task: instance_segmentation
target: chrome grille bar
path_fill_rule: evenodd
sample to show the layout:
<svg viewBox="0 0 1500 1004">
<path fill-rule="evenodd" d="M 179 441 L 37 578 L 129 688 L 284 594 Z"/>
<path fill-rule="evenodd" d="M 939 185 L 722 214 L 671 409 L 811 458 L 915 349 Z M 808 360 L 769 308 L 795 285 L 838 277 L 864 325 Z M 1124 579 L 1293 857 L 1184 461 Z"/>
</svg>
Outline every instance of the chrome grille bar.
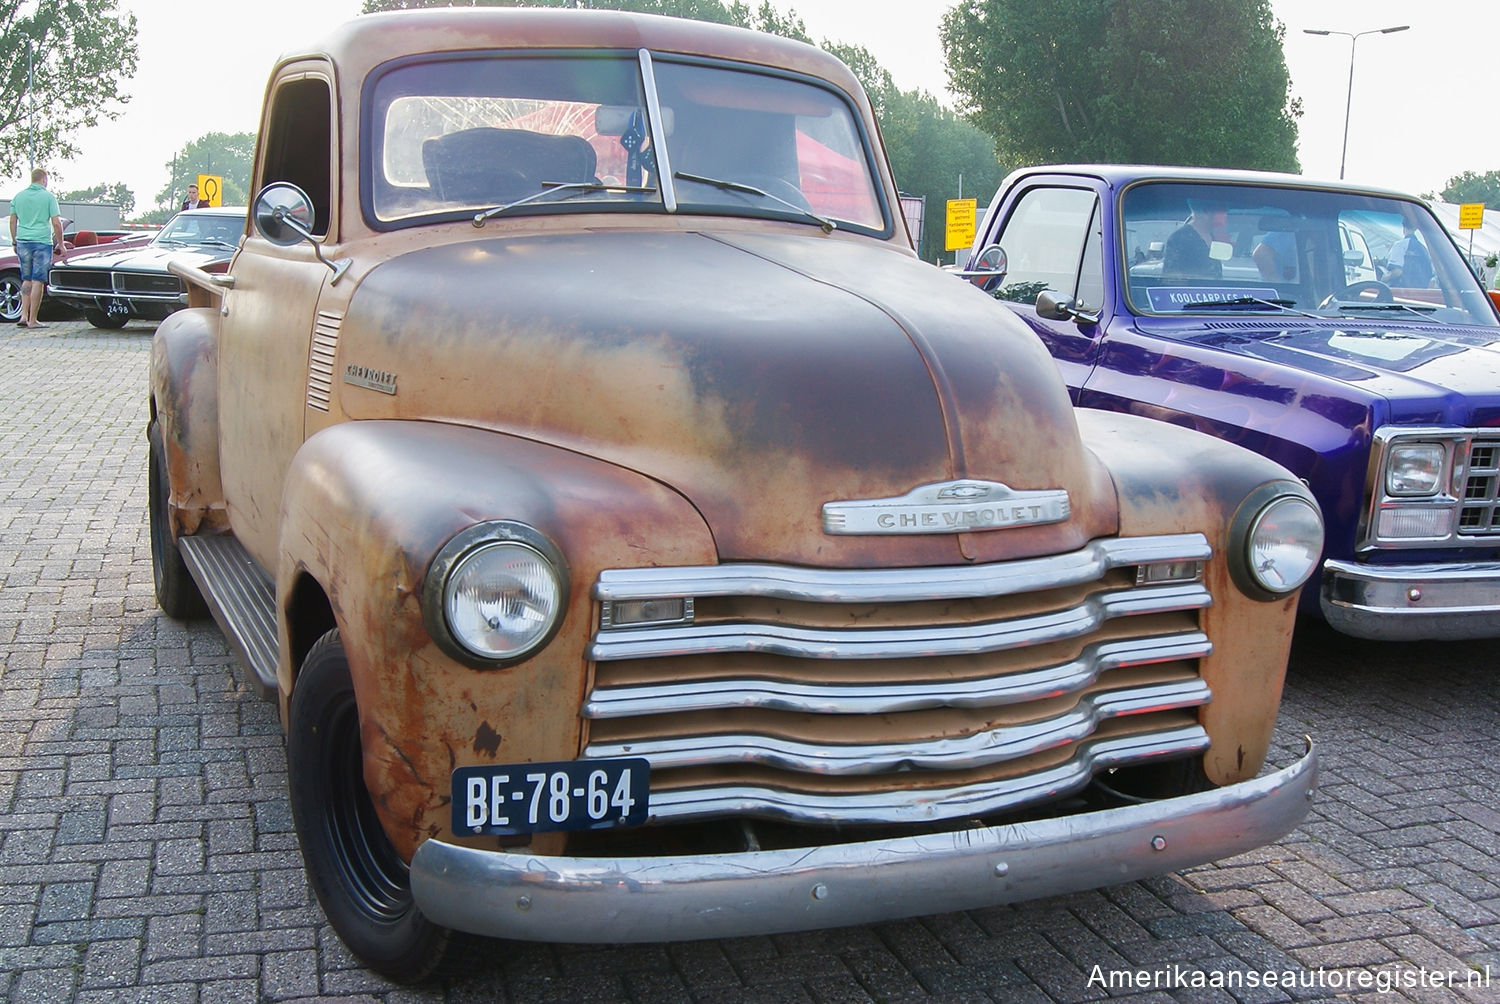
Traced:
<svg viewBox="0 0 1500 1004">
<path fill-rule="evenodd" d="M 969 708 L 1006 705 L 1083 689 L 1109 670 L 1166 661 L 1196 659 L 1210 654 L 1212 645 L 1201 631 L 1090 644 L 1076 659 L 1058 665 L 983 678 L 945 682 L 932 680 L 908 683 L 865 683 L 809 684 L 781 679 L 736 678 L 707 681 L 672 680 L 632 685 L 596 687 L 583 707 L 583 716 L 594 720 L 717 709 L 758 709 L 806 713 L 881 714 L 946 707 Z"/>
<path fill-rule="evenodd" d="M 814 793 L 757 785 L 729 785 L 695 789 L 655 789 L 650 796 L 650 818 L 657 821 L 682 821 L 698 818 L 749 815 L 754 817 L 832 824 L 918 823 L 957 817 L 978 816 L 1053 799 L 1084 787 L 1098 771 L 1155 758 L 1188 755 L 1206 750 L 1211 742 L 1202 726 L 1190 725 L 1145 734 L 1098 739 L 1081 744 L 1069 761 L 1000 783 L 988 779 L 949 787 L 830 793 Z"/>
<path fill-rule="evenodd" d="M 1085 636 L 1115 617 L 1207 608 L 1212 596 L 1200 582 L 1121 590 L 1092 596 L 1074 608 L 1032 616 L 979 624 L 945 624 L 911 628 L 844 630 L 814 629 L 772 624 L 745 623 L 686 625 L 657 628 L 600 630 L 589 650 L 589 658 L 597 661 L 734 652 L 820 659 L 875 659 L 977 654 Z"/>
<path fill-rule="evenodd" d="M 1191 678 L 1085 694 L 1074 708 L 1051 718 L 980 731 L 961 737 L 887 743 L 834 744 L 805 742 L 776 736 L 707 734 L 588 745 L 584 758 L 647 757 L 654 769 L 740 764 L 751 764 L 804 773 L 827 775 L 868 775 L 910 770 L 962 770 L 980 768 L 1026 756 L 1091 736 L 1101 721 L 1145 712 L 1196 707 L 1208 703 L 1211 691 L 1201 679 Z"/>
<path fill-rule="evenodd" d="M 1114 568 L 1174 561 L 1206 561 L 1213 554 L 1202 533 L 1099 540 L 1066 554 L 982 566 L 862 570 L 830 570 L 756 564 L 605 570 L 594 587 L 595 598 L 603 602 L 671 597 L 740 596 L 843 603 L 904 602 L 1013 595 L 1095 581 Z"/>
</svg>

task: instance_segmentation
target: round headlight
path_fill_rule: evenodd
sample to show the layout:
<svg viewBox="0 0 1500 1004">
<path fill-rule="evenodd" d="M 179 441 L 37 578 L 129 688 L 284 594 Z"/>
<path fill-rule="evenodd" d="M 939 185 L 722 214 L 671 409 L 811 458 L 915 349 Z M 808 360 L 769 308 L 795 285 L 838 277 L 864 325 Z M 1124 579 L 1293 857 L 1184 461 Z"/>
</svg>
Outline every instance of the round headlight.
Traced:
<svg viewBox="0 0 1500 1004">
<path fill-rule="evenodd" d="M 1280 496 L 1264 506 L 1253 519 L 1245 542 L 1247 571 L 1260 588 L 1278 596 L 1292 593 L 1308 581 L 1317 567 L 1323 543 L 1323 524 L 1316 505 L 1301 496 Z"/>
<path fill-rule="evenodd" d="M 519 524 L 493 523 L 476 526 L 459 534 L 440 551 L 429 570 L 424 609 L 430 632 L 443 650 L 466 661 L 490 665 L 502 665 L 525 659 L 549 641 L 562 619 L 567 597 L 566 577 L 555 549 L 536 532 Z"/>
</svg>

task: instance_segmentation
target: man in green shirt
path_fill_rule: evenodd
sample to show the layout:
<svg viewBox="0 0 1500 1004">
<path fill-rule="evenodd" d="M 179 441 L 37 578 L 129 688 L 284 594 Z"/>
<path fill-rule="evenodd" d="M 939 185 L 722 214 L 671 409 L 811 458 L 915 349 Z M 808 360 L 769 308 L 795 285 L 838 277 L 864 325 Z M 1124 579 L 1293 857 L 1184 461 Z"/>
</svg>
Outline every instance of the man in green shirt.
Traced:
<svg viewBox="0 0 1500 1004">
<path fill-rule="evenodd" d="M 58 203 L 54 195 L 47 190 L 48 174 L 43 168 L 32 170 L 32 183 L 11 199 L 10 235 L 18 256 L 22 283 L 21 317 L 17 324 L 30 328 L 39 327 L 37 316 L 43 297 L 54 250 L 65 260 L 62 226 Z"/>
</svg>

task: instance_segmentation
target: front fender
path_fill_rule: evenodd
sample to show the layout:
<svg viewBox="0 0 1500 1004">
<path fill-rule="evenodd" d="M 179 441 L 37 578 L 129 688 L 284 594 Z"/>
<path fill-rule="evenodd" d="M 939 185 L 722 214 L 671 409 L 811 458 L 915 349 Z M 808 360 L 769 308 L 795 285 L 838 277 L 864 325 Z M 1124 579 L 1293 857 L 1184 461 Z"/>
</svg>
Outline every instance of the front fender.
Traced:
<svg viewBox="0 0 1500 1004">
<path fill-rule="evenodd" d="M 174 533 L 179 536 L 225 529 L 227 522 L 219 463 L 218 366 L 217 313 L 210 309 L 188 309 L 176 312 L 159 325 L 153 337 L 150 368 L 151 417 L 161 428 L 169 487 L 169 504 Z"/>
<path fill-rule="evenodd" d="M 1203 761 L 1208 778 L 1221 786 L 1255 777 L 1264 762 L 1280 701 L 1294 624 L 1298 592 L 1271 602 L 1250 598 L 1233 583 L 1230 570 L 1231 528 L 1237 509 L 1263 484 L 1278 483 L 1312 501 L 1312 495 L 1283 466 L 1256 454 L 1189 429 L 1126 414 L 1079 408 L 1078 421 L 1085 443 L 1100 457 L 1114 479 L 1119 499 L 1120 533 L 1129 536 L 1197 530 L 1207 536 L 1215 555 L 1204 570 L 1205 583 L 1213 597 L 1213 605 L 1202 613 L 1202 626 L 1214 644 L 1212 653 L 1201 661 L 1200 673 L 1213 691 L 1213 701 L 1200 710 L 1200 720 L 1213 742 Z"/>
<path fill-rule="evenodd" d="M 587 738 L 579 710 L 589 682 L 585 651 L 596 621 L 591 588 L 603 568 L 714 563 L 714 543 L 699 513 L 677 493 L 632 471 L 517 437 L 446 424 L 396 421 L 343 422 L 310 437 L 289 468 L 282 505 L 277 584 L 281 659 L 278 680 L 283 708 L 296 684 L 289 624 L 295 613 L 285 607 L 305 576 L 316 580 L 329 600 L 346 648 L 361 718 L 366 782 L 384 825 L 400 853 L 408 859 L 422 840 L 447 830 L 450 772 L 458 765 L 575 759 Z M 462 664 L 440 650 L 423 625 L 422 596 L 428 564 L 446 541 L 475 523 L 501 519 L 523 522 L 550 539 L 566 561 L 571 594 L 561 627 L 550 643 L 530 660 L 500 669 L 479 669 Z"/>
</svg>

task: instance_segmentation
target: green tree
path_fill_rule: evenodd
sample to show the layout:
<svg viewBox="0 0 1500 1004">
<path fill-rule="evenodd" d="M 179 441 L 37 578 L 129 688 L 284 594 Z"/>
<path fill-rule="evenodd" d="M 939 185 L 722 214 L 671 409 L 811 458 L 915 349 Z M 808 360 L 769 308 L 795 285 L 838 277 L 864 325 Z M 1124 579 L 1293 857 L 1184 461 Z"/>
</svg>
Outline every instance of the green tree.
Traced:
<svg viewBox="0 0 1500 1004">
<path fill-rule="evenodd" d="M 995 136 L 998 159 L 1009 164 L 1066 161 L 1159 163 L 1290 171 L 1299 170 L 1295 151 L 1300 102 L 1292 97 L 1282 46 L 1284 27 L 1273 18 L 1268 0 L 962 0 L 944 15 L 941 33 L 950 83 L 970 121 Z"/>
<path fill-rule="evenodd" d="M 128 97 L 120 93 L 121 84 L 133 76 L 137 63 L 136 22 L 134 15 L 118 13 L 116 0 L 0 0 L 0 176 L 18 175 L 34 160 L 38 166 L 76 156 L 75 134 L 104 120 L 118 118 Z"/>
<path fill-rule="evenodd" d="M 224 181 L 219 203 L 226 206 L 246 205 L 256 138 L 254 132 L 231 133 L 211 132 L 191 141 L 164 165 L 169 171 L 168 184 L 155 195 L 156 208 L 145 215 L 145 222 L 162 222 L 178 209 L 185 197 L 187 185 L 195 183 L 199 174 L 220 176 Z"/>
<path fill-rule="evenodd" d="M 1500 171 L 1492 171 L 1481 174 L 1471 171 L 1466 171 L 1449 179 L 1446 185 L 1439 194 L 1442 201 L 1455 204 L 1474 203 L 1484 203 L 1488 209 L 1500 210 Z"/>
<path fill-rule="evenodd" d="M 90 188 L 65 192 L 58 195 L 59 201 L 89 203 L 110 204 L 119 206 L 122 217 L 127 217 L 133 212 L 135 201 L 134 192 L 122 182 L 111 184 L 99 184 Z"/>
</svg>

